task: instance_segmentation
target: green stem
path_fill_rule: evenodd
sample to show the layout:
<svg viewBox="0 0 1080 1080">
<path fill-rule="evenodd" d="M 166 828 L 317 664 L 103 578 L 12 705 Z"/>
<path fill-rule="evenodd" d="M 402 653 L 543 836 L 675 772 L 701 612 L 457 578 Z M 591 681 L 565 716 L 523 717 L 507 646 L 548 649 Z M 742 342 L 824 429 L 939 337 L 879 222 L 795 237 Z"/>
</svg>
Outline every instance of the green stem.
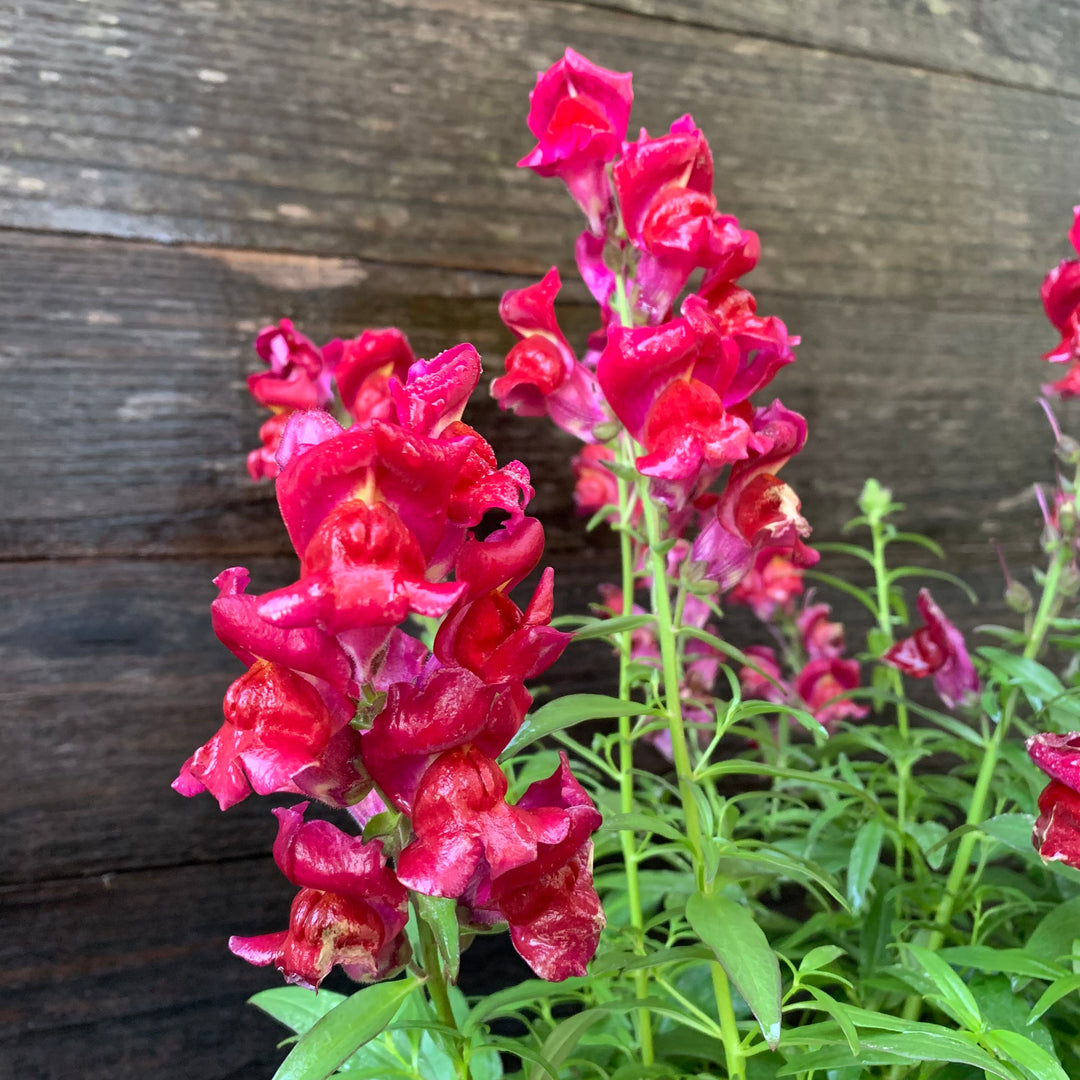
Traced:
<svg viewBox="0 0 1080 1080">
<path fill-rule="evenodd" d="M 417 929 L 421 952 L 421 963 L 427 979 L 425 985 L 431 1000 L 442 1022 L 456 1031 L 458 1026 L 449 998 L 447 983 L 442 970 L 438 948 L 433 932 L 414 905 Z M 466 1060 L 462 1056 L 456 1043 L 452 1052 L 459 1080 L 471 1080 L 470 1070 Z"/>
<path fill-rule="evenodd" d="M 644 956 L 645 951 L 638 860 L 634 833 L 628 829 L 619 833 L 626 876 L 629 916 L 635 939 L 635 950 Z M 632 540 L 627 530 L 632 517 L 633 495 L 627 482 L 619 477 L 618 484 L 620 515 L 620 546 L 622 566 L 622 615 L 632 613 L 634 592 L 634 554 Z M 620 809 L 623 814 L 633 813 L 635 801 L 634 789 L 632 717 L 622 715 L 619 719 Z M 650 1011 L 643 1007 L 637 1010 L 637 1026 L 643 1064 L 650 1065 L 655 1061 Z M 629 699 L 632 632 L 626 631 L 621 636 L 619 655 L 619 697 L 624 700 Z M 649 994 L 649 971 L 641 968 L 633 973 L 636 998 L 645 999 Z M 620 453 L 620 461 L 629 455 Z"/>
</svg>

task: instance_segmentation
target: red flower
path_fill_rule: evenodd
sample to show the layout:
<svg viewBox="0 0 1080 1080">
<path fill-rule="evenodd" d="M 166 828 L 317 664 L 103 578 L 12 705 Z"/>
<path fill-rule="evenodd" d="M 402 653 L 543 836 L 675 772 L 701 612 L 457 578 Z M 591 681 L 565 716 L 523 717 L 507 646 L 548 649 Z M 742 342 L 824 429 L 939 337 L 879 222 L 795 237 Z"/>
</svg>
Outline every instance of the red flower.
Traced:
<svg viewBox="0 0 1080 1080">
<path fill-rule="evenodd" d="M 695 542 L 692 555 L 694 560 L 704 563 L 706 577 L 719 583 L 721 590 L 730 589 L 750 570 L 758 553 L 764 549 L 785 553 L 795 565 L 804 567 L 816 563 L 818 555 L 802 543 L 810 533 L 810 526 L 800 513 L 801 505 L 795 492 L 774 474 L 805 444 L 806 422 L 800 415 L 786 408 L 777 400 L 766 408 L 755 410 L 752 427 L 754 438 L 763 451 L 733 465 L 725 488 L 716 505 L 715 517 L 702 531 Z"/>
<path fill-rule="evenodd" d="M 428 768 L 418 788 L 411 815 L 415 838 L 400 854 L 397 865 L 398 879 L 409 888 L 431 896 L 460 897 L 482 861 L 492 879 L 537 860 L 538 844 L 553 845 L 566 838 L 570 828 L 570 815 L 561 807 L 515 808 L 506 804 L 507 780 L 497 763 L 470 745 L 446 752 Z"/>
<path fill-rule="evenodd" d="M 277 792 L 306 793 L 297 778 L 305 769 L 322 769 L 322 758 L 333 736 L 346 729 L 354 711 L 353 704 L 326 685 L 317 685 L 295 672 L 261 659 L 229 687 L 224 700 L 225 722 L 219 731 L 186 761 L 172 787 L 189 798 L 208 789 L 223 810 L 245 798 L 252 789 L 263 796 Z M 327 795 L 337 794 L 342 803 L 349 797 L 362 797 L 371 786 L 366 774 L 352 766 L 328 786 Z M 351 758 L 357 757 L 359 745 L 351 739 L 354 749 Z"/>
<path fill-rule="evenodd" d="M 780 666 L 774 649 L 768 646 L 749 646 L 744 651 L 745 655 L 752 660 L 758 670 L 746 664 L 739 669 L 738 675 L 742 692 L 746 698 L 764 700 L 779 704 L 791 700 L 791 690 L 783 680 Z"/>
<path fill-rule="evenodd" d="M 1043 733 L 1034 736 L 1026 742 L 1028 754 L 1039 768 L 1051 777 L 1051 781 L 1041 794 L 1038 803 L 1040 813 L 1034 825 L 1033 843 L 1044 861 L 1061 861 L 1074 868 L 1080 868 L 1080 731 L 1065 734 Z"/>
<path fill-rule="evenodd" d="M 794 564 L 786 555 L 766 547 L 758 552 L 751 567 L 731 591 L 728 597 L 730 602 L 749 606 L 758 618 L 768 622 L 778 610 L 791 612 L 795 598 L 802 594 L 804 587 L 802 569 Z"/>
<path fill-rule="evenodd" d="M 808 709 L 823 726 L 831 730 L 841 719 L 861 719 L 868 714 L 868 707 L 860 705 L 848 698 L 837 697 L 858 687 L 860 678 L 858 661 L 835 658 L 822 658 L 810 661 L 796 677 L 795 690 L 805 703 Z"/>
<path fill-rule="evenodd" d="M 1057 363 L 1080 359 L 1080 260 L 1062 260 L 1059 265 L 1048 273 L 1042 284 L 1041 295 L 1045 312 L 1049 320 L 1062 335 L 1062 339 L 1054 349 L 1044 355 L 1044 359 Z M 1075 250 L 1080 254 L 1080 205 L 1074 208 L 1074 221 L 1068 237 Z"/>
<path fill-rule="evenodd" d="M 606 461 L 615 461 L 615 452 L 603 444 L 591 444 L 584 447 L 571 461 L 575 482 L 573 497 L 578 514 L 591 515 L 606 505 L 618 507 L 619 501 L 617 478 L 602 464 Z M 612 519 L 617 518 L 617 511 L 612 511 Z"/>
<path fill-rule="evenodd" d="M 231 937 L 230 951 L 258 966 L 274 963 L 288 982 L 316 989 L 336 963 L 341 965 L 350 977 L 366 983 L 386 978 L 402 967 L 409 954 L 402 932 L 407 920 L 407 892 L 387 866 L 379 840 L 364 844 L 360 838 L 348 836 L 326 821 L 302 821 L 307 802 L 273 811 L 280 821 L 273 852 L 276 863 L 291 882 L 302 887 L 292 905 L 289 930 L 250 938 Z"/>
<path fill-rule="evenodd" d="M 404 334 L 396 328 L 366 330 L 356 338 L 350 340 L 334 339 L 323 346 L 323 356 L 334 371 L 335 379 L 342 404 L 358 425 L 367 427 L 373 419 L 390 419 L 394 411 L 388 382 L 393 377 L 404 383 L 416 358 Z"/>
<path fill-rule="evenodd" d="M 530 785 L 517 805 L 518 812 L 541 813 L 562 809 L 569 823 L 564 835 L 553 843 L 544 840 L 537 845 L 536 858 L 502 874 L 482 873 L 470 883 L 466 899 L 475 922 L 485 926 L 504 920 L 509 924 L 512 944 L 539 977 L 554 981 L 585 974 L 587 963 L 595 952 L 605 917 L 591 880 L 592 844 L 589 838 L 601 823 L 601 817 L 570 771 L 565 753 L 560 753 L 560 764 L 553 776 Z"/>
<path fill-rule="evenodd" d="M 506 358 L 506 375 L 493 380 L 491 391 L 502 409 L 510 409 L 524 416 L 550 415 L 557 425 L 586 442 L 595 442 L 594 429 L 611 419 L 594 375 L 580 363 L 558 325 L 554 310 L 554 300 L 561 286 L 558 270 L 554 266 L 540 282 L 527 288 L 505 292 L 500 305 L 500 318 L 519 339 Z"/>
<path fill-rule="evenodd" d="M 271 416 L 260 426 L 259 435 L 262 446 L 251 451 L 247 458 L 248 473 L 252 480 L 273 479 L 278 475 L 279 469 L 276 459 L 277 452 L 286 423 L 291 412 L 278 412 Z"/>
<path fill-rule="evenodd" d="M 333 395 L 330 386 L 332 366 L 326 362 L 322 352 L 307 338 L 295 330 L 291 320 L 283 319 L 275 326 L 267 326 L 256 336 L 255 349 L 261 359 L 270 367 L 269 371 L 248 375 L 249 391 L 259 404 L 269 407 L 282 407 L 295 410 L 324 407 L 332 401 Z"/>
<path fill-rule="evenodd" d="M 397 625 L 413 612 L 429 616 L 442 616 L 461 595 L 465 587 L 456 583 L 430 584 L 426 578 L 426 560 L 414 537 L 386 502 L 370 506 L 358 499 L 338 503 L 323 520 L 301 554 L 301 578 L 296 584 L 264 594 L 257 610 L 260 616 L 273 624 L 287 628 L 318 626 L 332 634 L 358 628 Z"/>
<path fill-rule="evenodd" d="M 531 94 L 528 126 L 538 141 L 537 146 L 518 163 L 519 167 L 530 167 L 540 176 L 560 176 L 588 218 L 590 229 L 597 235 L 603 235 L 603 220 L 611 208 L 611 197 L 604 168 L 618 153 L 626 132 L 632 101 L 632 75 L 617 73 L 597 66 L 568 47 L 563 58 L 539 76 Z"/>
<path fill-rule="evenodd" d="M 399 423 L 408 431 L 435 438 L 460 419 L 466 405 L 480 378 L 481 361 L 474 347 L 466 343 L 446 350 L 430 360 L 415 362 L 408 371 L 407 380 L 392 379 L 390 385 Z"/>
<path fill-rule="evenodd" d="M 962 634 L 947 618 L 933 600 L 928 589 L 923 588 L 918 595 L 917 606 L 925 625 L 910 636 L 894 644 L 882 657 L 882 661 L 915 678 L 933 676 L 935 689 L 947 707 L 954 708 L 959 704 L 968 704 L 979 694 L 980 682 L 968 654 Z"/>
<path fill-rule="evenodd" d="M 674 301 L 695 268 L 731 267 L 733 260 L 745 265 L 747 252 L 759 250 L 755 234 L 742 232 L 735 218 L 717 213 L 713 187 L 713 162 L 707 142 L 688 114 L 673 122 L 669 134 L 652 140 L 643 129 L 637 142 L 625 145 L 622 159 L 614 166 L 613 177 L 628 238 L 642 253 L 635 280 L 640 305 L 649 313 L 651 324 L 667 319 Z"/>
<path fill-rule="evenodd" d="M 843 625 L 828 619 L 831 609 L 828 604 L 822 603 L 808 606 L 800 614 L 797 620 L 797 627 L 801 635 L 804 649 L 811 660 L 818 659 L 832 659 L 842 656 L 845 646 Z"/>
<path fill-rule="evenodd" d="M 397 808 L 411 815 L 417 790 L 435 759 L 449 751 L 472 745 L 489 758 L 499 755 L 519 728 L 533 699 L 521 684 L 490 685 L 464 667 L 444 667 L 432 658 L 421 677 L 389 686 L 384 706 L 360 741 L 363 763 L 387 799 Z"/>
</svg>

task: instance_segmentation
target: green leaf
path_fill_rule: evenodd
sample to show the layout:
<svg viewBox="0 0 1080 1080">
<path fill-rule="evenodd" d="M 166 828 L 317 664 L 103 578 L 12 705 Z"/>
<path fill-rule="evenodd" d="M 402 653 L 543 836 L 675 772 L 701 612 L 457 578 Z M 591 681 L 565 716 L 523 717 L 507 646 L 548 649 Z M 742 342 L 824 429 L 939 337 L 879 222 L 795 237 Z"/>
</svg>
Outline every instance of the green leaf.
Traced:
<svg viewBox="0 0 1080 1080">
<path fill-rule="evenodd" d="M 578 996 L 577 992 L 589 984 L 588 978 L 572 977 L 560 983 L 553 983 L 537 979 L 526 980 L 514 986 L 488 995 L 480 1000 L 471 1010 L 461 1027 L 462 1035 L 469 1036 L 488 1018 L 514 1011 L 517 1007 L 532 1005 L 539 1001 L 550 998 L 561 998 L 572 1000 Z"/>
<path fill-rule="evenodd" d="M 1045 980 L 1053 980 L 1066 974 L 1065 970 L 1057 965 L 1048 963 L 1025 949 L 1013 948 L 999 949 L 982 945 L 949 947 L 941 950 L 939 955 L 949 963 L 962 967 L 969 967 L 986 972 L 999 972 L 1005 974 Z"/>
<path fill-rule="evenodd" d="M 304 1034 L 320 1019 L 344 1000 L 346 996 L 327 990 L 313 991 L 297 986 L 282 986 L 257 993 L 248 999 L 248 1003 L 255 1006 L 298 1034 Z"/>
<path fill-rule="evenodd" d="M 1003 1052 L 1023 1067 L 1031 1072 L 1037 1080 L 1071 1080 L 1054 1057 L 1025 1036 L 1007 1029 L 995 1029 L 984 1034 L 982 1041 L 997 1052 Z"/>
<path fill-rule="evenodd" d="M 559 1067 L 571 1053 L 587 1029 L 606 1015 L 603 1011 L 592 1009 L 575 1014 L 558 1023 L 548 1036 L 540 1050 L 540 1057 L 556 1071 L 552 1074 L 557 1080 Z M 537 1064 L 529 1073 L 529 1080 L 543 1080 L 544 1075 L 552 1071 L 547 1067 Z"/>
<path fill-rule="evenodd" d="M 860 1049 L 860 1041 L 855 1027 L 844 1006 L 822 990 L 812 985 L 806 985 L 802 988 L 809 993 L 821 1008 L 835 1020 L 843 1033 L 852 1055 L 858 1056 Z"/>
<path fill-rule="evenodd" d="M 628 615 L 591 620 L 573 633 L 573 641 L 593 640 L 599 638 L 611 638 L 617 634 L 634 630 L 651 623 L 655 622 L 655 616 L 650 614 L 632 614 Z"/>
<path fill-rule="evenodd" d="M 873 818 L 862 825 L 858 832 L 852 845 L 849 861 L 847 881 L 847 897 L 853 913 L 860 914 L 865 907 L 874 871 L 878 865 L 885 828 L 879 818 Z"/>
<path fill-rule="evenodd" d="M 713 893 L 707 894 L 699 891 L 689 898 L 686 909 L 687 920 L 702 941 L 712 949 L 724 970 L 757 1019 L 767 1044 L 774 1050 L 779 1043 L 781 1028 L 781 979 L 778 961 L 764 933 L 746 908 L 721 894 Z"/>
<path fill-rule="evenodd" d="M 836 589 L 853 597 L 865 606 L 877 620 L 878 614 L 876 601 L 867 590 L 851 584 L 841 578 L 815 570 L 808 570 L 804 572 L 804 577 Z"/>
<path fill-rule="evenodd" d="M 1034 815 L 1019 813 L 997 815 L 979 824 L 978 828 L 985 833 L 1011 849 L 1027 855 L 1033 851 L 1032 842 L 1032 832 L 1035 819 Z"/>
<path fill-rule="evenodd" d="M 671 824 L 656 816 L 642 812 L 613 814 L 606 816 L 601 829 L 607 832 L 629 831 L 656 834 L 679 843 L 686 843 L 686 835 Z"/>
<path fill-rule="evenodd" d="M 347 998 L 319 1020 L 297 1043 L 274 1075 L 273 1080 L 325 1080 L 353 1053 L 384 1030 L 394 1017 L 402 1003 L 418 984 L 414 977 L 367 986 Z"/>
<path fill-rule="evenodd" d="M 918 567 L 900 567 L 889 572 L 886 576 L 889 584 L 901 579 L 914 577 L 919 578 L 928 578 L 944 581 L 955 586 L 963 591 L 972 604 L 978 604 L 978 596 L 970 586 L 962 579 L 953 574 L 946 571 L 934 568 Z"/>
<path fill-rule="evenodd" d="M 1028 1023 L 1034 1023 L 1055 1004 L 1064 997 L 1080 989 L 1080 974 L 1072 974 L 1053 982 L 1041 996 L 1031 1010 L 1028 1019 Z"/>
<path fill-rule="evenodd" d="M 1074 942 L 1080 935 L 1080 897 L 1075 897 L 1058 905 L 1046 915 L 1030 936 L 1025 946 L 1027 952 L 1053 964 L 1058 963 L 1065 957 L 1072 955 L 1074 951 Z"/>
<path fill-rule="evenodd" d="M 940 843 L 948 834 L 947 828 L 940 822 L 929 820 L 920 822 L 908 822 L 905 826 L 905 830 L 915 841 L 926 859 L 928 866 L 935 870 L 941 868 L 948 845 Z"/>
<path fill-rule="evenodd" d="M 976 650 L 1009 684 L 1020 686 L 1034 709 L 1039 710 L 1049 701 L 1064 694 L 1065 689 L 1055 674 L 1035 660 L 1013 654 L 997 647 L 981 646 Z"/>
<path fill-rule="evenodd" d="M 845 954 L 845 950 L 839 946 L 831 945 L 824 945 L 813 948 L 807 952 L 798 965 L 799 974 L 805 974 L 826 969 L 832 961 Z"/>
<path fill-rule="evenodd" d="M 909 532 L 895 532 L 886 536 L 887 543 L 898 542 L 903 542 L 915 544 L 921 546 L 930 551 L 940 559 L 945 559 L 945 553 L 941 546 L 930 538 L 921 534 Z"/>
<path fill-rule="evenodd" d="M 416 892 L 415 897 L 420 916 L 433 932 L 440 957 L 444 974 L 449 982 L 455 983 L 458 975 L 460 959 L 460 941 L 456 899 L 427 896 Z"/>
<path fill-rule="evenodd" d="M 889 1033 L 865 1033 L 860 1036 L 860 1055 L 856 1062 L 846 1046 L 799 1054 L 796 1059 L 777 1073 L 778 1077 L 816 1070 L 847 1067 L 856 1064 L 867 1066 L 926 1061 L 957 1062 L 970 1065 L 1002 1080 L 1016 1080 L 1015 1075 L 988 1053 L 959 1036 L 942 1029 L 941 1035 L 917 1031 Z"/>
<path fill-rule="evenodd" d="M 639 702 L 628 701 L 606 695 L 581 693 L 568 695 L 552 700 L 526 717 L 521 727 L 499 758 L 505 760 L 540 738 L 587 720 L 624 716 L 659 715 Z"/>
<path fill-rule="evenodd" d="M 977 1002 L 968 987 L 947 962 L 934 952 L 924 947 L 908 944 L 903 947 L 924 970 L 940 994 L 941 1003 L 970 1031 L 977 1033 L 982 1029 L 982 1018 Z"/>
</svg>

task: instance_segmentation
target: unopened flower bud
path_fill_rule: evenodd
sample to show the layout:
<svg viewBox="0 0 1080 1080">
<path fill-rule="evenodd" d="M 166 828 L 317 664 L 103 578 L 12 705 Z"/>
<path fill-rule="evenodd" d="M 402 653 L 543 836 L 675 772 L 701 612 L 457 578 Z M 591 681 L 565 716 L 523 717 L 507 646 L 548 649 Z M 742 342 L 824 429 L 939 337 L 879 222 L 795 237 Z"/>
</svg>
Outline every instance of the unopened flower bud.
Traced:
<svg viewBox="0 0 1080 1080">
<path fill-rule="evenodd" d="M 1080 442 L 1070 436 L 1064 435 L 1058 440 L 1056 448 L 1056 453 L 1058 457 L 1064 464 L 1073 465 L 1080 463 Z"/>
<path fill-rule="evenodd" d="M 1058 526 L 1061 532 L 1066 535 L 1070 535 L 1073 533 L 1077 519 L 1077 511 L 1075 499 L 1071 498 L 1065 498 L 1059 506 L 1057 511 L 1058 521 Z"/>
<path fill-rule="evenodd" d="M 595 425 L 592 430 L 592 437 L 600 443 L 605 443 L 617 435 L 622 426 L 616 420 L 608 420 Z"/>
<path fill-rule="evenodd" d="M 1059 580 L 1058 590 L 1061 595 L 1067 597 L 1075 596 L 1080 589 L 1080 571 L 1074 563 L 1069 563 L 1062 571 Z"/>
<path fill-rule="evenodd" d="M 1030 591 L 1020 582 L 1014 580 L 1009 582 L 1004 595 L 1006 603 L 1011 610 L 1019 614 L 1026 614 L 1032 610 L 1033 602 Z"/>
</svg>

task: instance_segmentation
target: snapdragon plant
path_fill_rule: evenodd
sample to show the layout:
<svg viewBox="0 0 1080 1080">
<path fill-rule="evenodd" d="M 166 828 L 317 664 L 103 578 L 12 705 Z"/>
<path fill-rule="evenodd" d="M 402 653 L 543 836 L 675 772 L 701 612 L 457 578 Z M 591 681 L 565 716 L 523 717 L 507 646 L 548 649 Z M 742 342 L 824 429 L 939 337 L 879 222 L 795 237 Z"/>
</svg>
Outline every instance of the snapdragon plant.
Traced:
<svg viewBox="0 0 1080 1080">
<path fill-rule="evenodd" d="M 1056 1080 L 1080 1076 L 1080 873 L 1080 623 L 1075 610 L 1079 446 L 1052 423 L 1064 477 L 1043 501 L 1045 562 L 1030 590 L 1009 578 L 1015 626 L 983 627 L 973 653 L 946 610 L 968 602 L 933 541 L 903 529 L 903 509 L 883 485 L 868 480 L 843 542 L 813 547 L 797 494 L 778 474 L 807 441 L 806 420 L 770 394 L 799 341 L 740 282 L 760 258 L 757 236 L 717 209 L 709 144 L 690 116 L 628 142 L 632 76 L 605 70 L 570 50 L 536 81 L 527 122 L 538 143 L 519 164 L 563 181 L 586 217 L 576 264 L 598 307 L 597 327 L 580 356 L 558 326 L 559 271 L 503 297 L 499 314 L 517 339 L 491 389 L 502 408 L 552 421 L 582 443 L 572 463 L 575 501 L 589 525 L 618 533 L 621 578 L 600 585 L 592 612 L 553 619 L 556 581 L 542 563 L 544 526 L 525 511 L 533 489 L 525 463 L 499 464 L 489 443 L 462 419 L 482 366 L 468 343 L 418 360 L 400 329 L 375 329 L 318 347 L 286 320 L 259 333 L 252 395 L 271 411 L 248 463 L 253 479 L 271 481 L 300 566 L 295 584 L 256 596 L 242 567 L 220 574 L 212 625 L 246 669 L 225 694 L 223 727 L 184 764 L 174 786 L 185 796 L 209 791 L 224 809 L 253 794 L 299 797 L 276 813 L 275 862 L 298 890 L 285 929 L 230 939 L 239 958 L 278 969 L 287 984 L 251 999 L 295 1033 L 275 1080 L 339 1076 L 425 1080 L 725 1077 Z M 1043 304 L 1063 340 L 1046 358 L 1069 366 L 1048 396 L 1080 393 L 1080 261 L 1065 261 L 1046 278 Z M 611 645 L 610 693 L 571 694 L 535 704 L 528 686 L 567 649 L 600 638 Z M 470 1000 L 456 986 L 475 936 L 504 933 L 537 978 Z M 832 589 L 866 610 L 867 640 L 852 647 L 826 599 Z M 769 644 L 732 641 L 724 612 L 748 608 Z M 335 965 L 363 987 L 348 996 L 319 988 Z M 337 812 L 340 824 L 305 814 L 313 800 Z M 909 695 L 906 679 L 931 679 L 933 691 Z M 853 580 L 832 563 L 860 566 Z"/>
</svg>

